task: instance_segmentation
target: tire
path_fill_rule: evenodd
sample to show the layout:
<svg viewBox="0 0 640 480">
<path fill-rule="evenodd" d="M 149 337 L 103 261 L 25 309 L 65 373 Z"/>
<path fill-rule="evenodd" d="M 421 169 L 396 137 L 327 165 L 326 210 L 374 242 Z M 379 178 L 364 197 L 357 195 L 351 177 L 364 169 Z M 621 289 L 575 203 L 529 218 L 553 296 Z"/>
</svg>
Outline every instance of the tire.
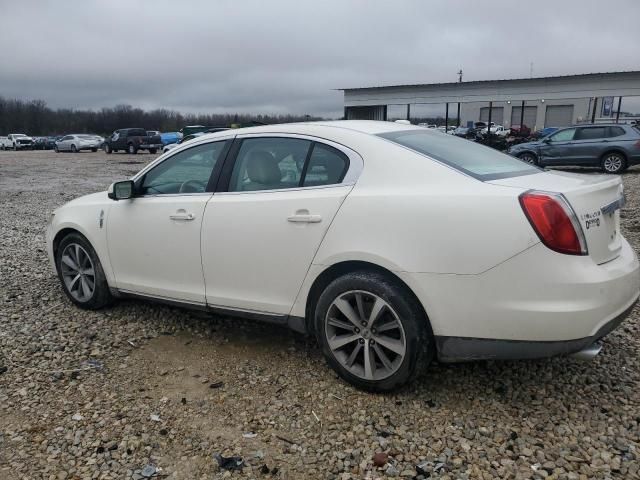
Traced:
<svg viewBox="0 0 640 480">
<path fill-rule="evenodd" d="M 111 154 L 113 150 L 112 149 L 110 145 L 106 144 L 105 144 L 103 148 L 104 148 L 104 152 L 107 154 Z"/>
<path fill-rule="evenodd" d="M 521 154 L 517 157 L 523 161 L 524 161 L 533 165 L 538 165 L 538 159 L 536 155 L 530 152 L 525 152 Z"/>
<path fill-rule="evenodd" d="M 127 151 L 130 154 L 137 154 L 137 149 L 135 145 L 133 144 L 128 144 Z"/>
<path fill-rule="evenodd" d="M 93 248 L 83 235 L 76 233 L 70 233 L 63 238 L 58 246 L 55 256 L 57 273 L 65 293 L 72 302 L 80 308 L 92 310 L 103 308 L 113 301 L 105 275 L 100 262 Z M 82 275 L 78 278 L 78 268 L 74 269 L 73 264 L 77 267 L 78 263 L 82 264 Z M 93 270 L 93 275 L 87 273 Z M 93 289 L 89 288 L 93 282 Z"/>
<path fill-rule="evenodd" d="M 54 150 L 56 153 L 60 153 L 60 151 L 56 145 L 54 148 Z"/>
<path fill-rule="evenodd" d="M 408 290 L 394 280 L 376 272 L 361 271 L 344 275 L 331 282 L 320 295 L 315 309 L 314 324 L 317 339 L 327 362 L 344 380 L 360 389 L 377 392 L 392 391 L 413 380 L 417 374 L 425 369 L 435 352 L 433 337 L 429 323 L 421 307 Z M 372 322 L 370 317 L 375 305 L 382 305 L 382 309 Z M 365 365 L 367 349 L 369 360 L 373 359 L 373 366 L 367 369 Z M 336 337 L 351 338 L 355 339 L 345 343 L 335 341 Z M 384 333 L 378 331 L 370 325 L 386 327 Z M 343 313 L 343 309 L 350 312 L 351 320 Z M 345 309 L 345 303 L 352 307 Z M 362 323 L 365 318 L 369 323 Z"/>
<path fill-rule="evenodd" d="M 153 148 L 151 149 L 149 149 L 149 151 L 151 154 L 155 154 L 157 153 L 157 149 Z"/>
<path fill-rule="evenodd" d="M 78 153 L 78 151 L 75 145 L 72 144 L 71 147 L 71 152 L 74 153 Z"/>
<path fill-rule="evenodd" d="M 16 151 L 18 150 L 18 148 L 14 143 L 13 148 L 13 150 Z"/>
<path fill-rule="evenodd" d="M 622 153 L 618 152 L 606 152 L 601 159 L 601 168 L 605 173 L 614 174 L 618 174 L 625 170 L 627 165 L 626 157 Z"/>
</svg>

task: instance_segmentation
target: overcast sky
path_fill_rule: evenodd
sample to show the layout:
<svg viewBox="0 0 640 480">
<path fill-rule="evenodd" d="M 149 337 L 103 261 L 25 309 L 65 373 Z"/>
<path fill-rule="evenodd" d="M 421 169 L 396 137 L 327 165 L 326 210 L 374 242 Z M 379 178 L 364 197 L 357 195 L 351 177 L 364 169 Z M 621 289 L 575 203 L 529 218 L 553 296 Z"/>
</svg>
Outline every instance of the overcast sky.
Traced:
<svg viewBox="0 0 640 480">
<path fill-rule="evenodd" d="M 0 95 L 12 98 L 43 99 L 52 107 L 96 108 L 127 104 L 149 108 L 161 107 L 186 112 L 296 113 L 335 117 L 342 115 L 342 93 L 333 88 L 456 81 L 459 68 L 464 69 L 464 80 L 529 77 L 531 61 L 534 65 L 534 76 L 542 76 L 640 69 L 640 0 L 512 1 L 420 1 L 300 0 L 238 1 L 142 0 L 76 1 L 0 0 L 3 12 L 0 27 Z"/>
</svg>

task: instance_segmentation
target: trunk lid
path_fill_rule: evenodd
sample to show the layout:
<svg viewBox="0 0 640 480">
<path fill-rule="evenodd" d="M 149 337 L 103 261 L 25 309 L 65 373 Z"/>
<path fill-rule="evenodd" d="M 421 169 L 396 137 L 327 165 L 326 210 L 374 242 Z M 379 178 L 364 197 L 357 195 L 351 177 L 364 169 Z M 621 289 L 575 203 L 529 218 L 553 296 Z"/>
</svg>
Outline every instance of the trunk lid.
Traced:
<svg viewBox="0 0 640 480">
<path fill-rule="evenodd" d="M 589 256 L 598 264 L 605 263 L 614 259 L 619 255 L 622 247 L 622 239 L 620 233 L 620 210 L 624 201 L 622 182 L 620 176 L 579 174 L 555 171 L 546 171 L 536 174 L 493 180 L 486 183 L 517 188 L 528 190 L 532 189 L 563 194 L 575 212 L 585 237 Z"/>
</svg>

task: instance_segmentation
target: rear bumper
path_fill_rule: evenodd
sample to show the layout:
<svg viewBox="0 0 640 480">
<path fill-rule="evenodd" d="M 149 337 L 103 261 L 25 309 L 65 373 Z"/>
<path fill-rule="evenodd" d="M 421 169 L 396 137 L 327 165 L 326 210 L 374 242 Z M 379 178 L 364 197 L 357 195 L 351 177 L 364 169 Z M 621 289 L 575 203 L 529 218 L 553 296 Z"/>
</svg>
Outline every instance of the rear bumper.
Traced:
<svg viewBox="0 0 640 480">
<path fill-rule="evenodd" d="M 604 325 L 592 336 L 578 339 L 562 341 L 533 341 L 503 340 L 476 338 L 437 336 L 436 343 L 439 360 L 445 362 L 459 362 L 484 359 L 505 360 L 532 359 L 571 354 L 581 351 L 607 335 L 621 324 L 636 304 L 638 300 L 634 300 L 625 310 Z"/>
<path fill-rule="evenodd" d="M 477 275 L 449 275 L 405 273 L 399 274 L 421 301 L 428 315 L 437 344 L 439 358 L 444 361 L 456 361 L 478 359 L 496 359 L 535 358 L 575 352 L 608 333 L 620 323 L 637 300 L 640 293 L 640 264 L 631 246 L 623 238 L 620 257 L 599 266 L 589 257 L 569 256 L 556 253 L 538 244 L 485 272 Z"/>
</svg>

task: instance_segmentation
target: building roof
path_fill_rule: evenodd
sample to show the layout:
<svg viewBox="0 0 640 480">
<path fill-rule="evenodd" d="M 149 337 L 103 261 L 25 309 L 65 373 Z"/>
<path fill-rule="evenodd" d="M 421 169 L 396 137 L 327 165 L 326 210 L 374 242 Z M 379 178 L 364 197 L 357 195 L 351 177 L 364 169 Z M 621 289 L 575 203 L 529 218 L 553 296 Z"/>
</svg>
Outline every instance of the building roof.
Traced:
<svg viewBox="0 0 640 480">
<path fill-rule="evenodd" d="M 334 90 L 349 91 L 356 90 L 379 89 L 394 88 L 417 87 L 436 87 L 462 84 L 466 86 L 472 85 L 493 84 L 503 82 L 526 81 L 540 81 L 560 79 L 570 79 L 574 78 L 587 79 L 597 77 L 608 77 L 617 75 L 636 74 L 640 74 L 640 71 L 621 71 L 619 72 L 606 72 L 596 73 L 576 74 L 555 76 L 524 78 L 503 79 L 491 80 L 480 80 L 461 82 L 448 82 L 425 84 L 401 84 L 363 87 L 339 88 Z"/>
</svg>

